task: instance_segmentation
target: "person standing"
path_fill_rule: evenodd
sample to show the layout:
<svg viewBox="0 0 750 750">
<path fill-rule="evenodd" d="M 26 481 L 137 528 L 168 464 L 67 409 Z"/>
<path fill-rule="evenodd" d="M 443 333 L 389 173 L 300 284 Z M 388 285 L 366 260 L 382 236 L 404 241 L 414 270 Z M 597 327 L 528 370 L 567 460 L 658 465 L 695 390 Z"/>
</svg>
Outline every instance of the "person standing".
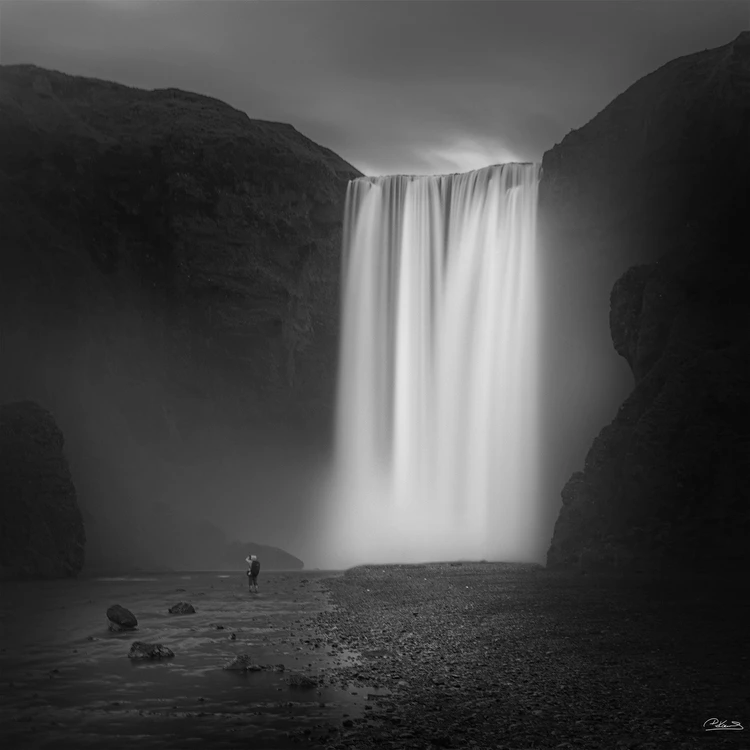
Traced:
<svg viewBox="0 0 750 750">
<path fill-rule="evenodd" d="M 260 570 L 260 563 L 255 555 L 251 555 L 245 559 L 249 567 L 247 574 L 248 578 L 249 590 L 258 593 L 259 590 L 257 580 Z"/>
</svg>

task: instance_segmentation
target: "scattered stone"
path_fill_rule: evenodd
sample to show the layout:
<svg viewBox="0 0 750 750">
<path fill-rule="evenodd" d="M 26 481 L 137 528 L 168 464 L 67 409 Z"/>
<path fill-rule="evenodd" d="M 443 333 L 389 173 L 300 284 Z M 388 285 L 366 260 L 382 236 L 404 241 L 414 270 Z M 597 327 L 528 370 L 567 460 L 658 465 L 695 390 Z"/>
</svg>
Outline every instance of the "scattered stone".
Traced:
<svg viewBox="0 0 750 750">
<path fill-rule="evenodd" d="M 134 659 L 157 659 L 174 657 L 172 650 L 160 644 L 153 644 L 137 641 L 132 644 L 127 658 Z"/>
<path fill-rule="evenodd" d="M 192 614 L 196 611 L 192 604 L 185 602 L 178 602 L 178 603 L 169 608 L 169 613 L 182 615 L 183 614 Z"/>
<path fill-rule="evenodd" d="M 118 604 L 109 607 L 106 612 L 109 623 L 109 630 L 115 632 L 126 630 L 132 630 L 136 628 L 138 623 L 137 619 L 131 611 Z"/>
<path fill-rule="evenodd" d="M 235 633 L 231 633 L 230 636 L 230 640 L 236 640 L 236 635 Z"/>
<path fill-rule="evenodd" d="M 242 654 L 235 657 L 227 664 L 222 668 L 226 670 L 245 671 L 262 671 L 263 667 L 253 662 L 248 654 Z"/>
<path fill-rule="evenodd" d="M 292 673 L 286 680 L 287 684 L 292 687 L 306 689 L 317 687 L 317 682 L 308 676 L 300 673 Z"/>
</svg>

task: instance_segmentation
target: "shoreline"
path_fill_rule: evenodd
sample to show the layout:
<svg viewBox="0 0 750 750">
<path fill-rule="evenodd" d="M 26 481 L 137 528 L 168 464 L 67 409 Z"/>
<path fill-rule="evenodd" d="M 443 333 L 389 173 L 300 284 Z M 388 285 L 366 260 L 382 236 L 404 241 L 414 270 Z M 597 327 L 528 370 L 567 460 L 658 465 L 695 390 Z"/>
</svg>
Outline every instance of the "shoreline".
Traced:
<svg viewBox="0 0 750 750">
<path fill-rule="evenodd" d="M 0 584 L 0 736 L 0 745 L 15 749 L 130 747 L 135 740 L 144 748 L 262 748 L 288 750 L 317 731 L 334 737 L 348 720 L 361 716 L 367 696 L 353 687 L 327 680 L 339 665 L 357 664 L 358 655 L 316 636 L 308 624 L 310 617 L 327 609 L 327 596 L 320 586 L 321 574 L 303 573 L 267 574 L 260 579 L 260 595 L 248 593 L 245 572 L 227 578 L 216 572 L 186 580 L 180 575 L 121 577 L 117 580 L 13 582 Z M 137 631 L 108 632 L 105 611 L 115 602 L 132 610 L 138 618 Z M 134 641 L 163 644 L 174 652 L 174 658 L 134 661 L 127 656 Z M 259 670 L 237 671 L 222 668 L 244 653 Z M 178 601 L 192 602 L 196 613 L 175 616 L 166 610 Z"/>
</svg>

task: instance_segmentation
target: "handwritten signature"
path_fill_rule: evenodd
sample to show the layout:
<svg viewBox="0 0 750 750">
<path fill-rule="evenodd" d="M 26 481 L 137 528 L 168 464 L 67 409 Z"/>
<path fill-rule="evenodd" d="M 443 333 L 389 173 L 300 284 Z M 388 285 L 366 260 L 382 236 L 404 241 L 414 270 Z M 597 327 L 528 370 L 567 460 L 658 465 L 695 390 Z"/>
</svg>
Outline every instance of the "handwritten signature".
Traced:
<svg viewBox="0 0 750 750">
<path fill-rule="evenodd" d="M 744 728 L 739 721 L 734 721 L 728 722 L 725 720 L 720 720 L 716 718 L 712 718 L 705 721 L 703 725 L 706 731 L 727 730 L 743 730 Z"/>
</svg>

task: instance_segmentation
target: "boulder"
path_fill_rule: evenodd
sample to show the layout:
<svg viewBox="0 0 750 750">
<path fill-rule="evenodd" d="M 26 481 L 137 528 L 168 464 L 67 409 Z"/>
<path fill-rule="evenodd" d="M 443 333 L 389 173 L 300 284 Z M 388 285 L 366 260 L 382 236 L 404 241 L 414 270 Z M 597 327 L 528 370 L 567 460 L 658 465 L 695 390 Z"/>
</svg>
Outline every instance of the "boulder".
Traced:
<svg viewBox="0 0 750 750">
<path fill-rule="evenodd" d="M 150 660 L 175 657 L 172 650 L 160 644 L 154 644 L 137 641 L 132 644 L 127 658 L 134 659 L 148 659 Z"/>
<path fill-rule="evenodd" d="M 108 608 L 106 613 L 109 623 L 109 629 L 113 631 L 128 630 L 136 629 L 138 623 L 136 616 L 128 609 L 116 604 Z"/>
<path fill-rule="evenodd" d="M 83 567 L 86 537 L 82 517 L 64 448 L 64 437 L 51 413 L 32 400 L 0 405 L 0 578 L 58 578 L 75 577 Z M 3 355 L 3 368 L 8 365 Z"/>
<path fill-rule="evenodd" d="M 185 602 L 179 602 L 168 609 L 169 613 L 174 614 L 192 614 L 196 611 L 192 604 Z"/>
</svg>

